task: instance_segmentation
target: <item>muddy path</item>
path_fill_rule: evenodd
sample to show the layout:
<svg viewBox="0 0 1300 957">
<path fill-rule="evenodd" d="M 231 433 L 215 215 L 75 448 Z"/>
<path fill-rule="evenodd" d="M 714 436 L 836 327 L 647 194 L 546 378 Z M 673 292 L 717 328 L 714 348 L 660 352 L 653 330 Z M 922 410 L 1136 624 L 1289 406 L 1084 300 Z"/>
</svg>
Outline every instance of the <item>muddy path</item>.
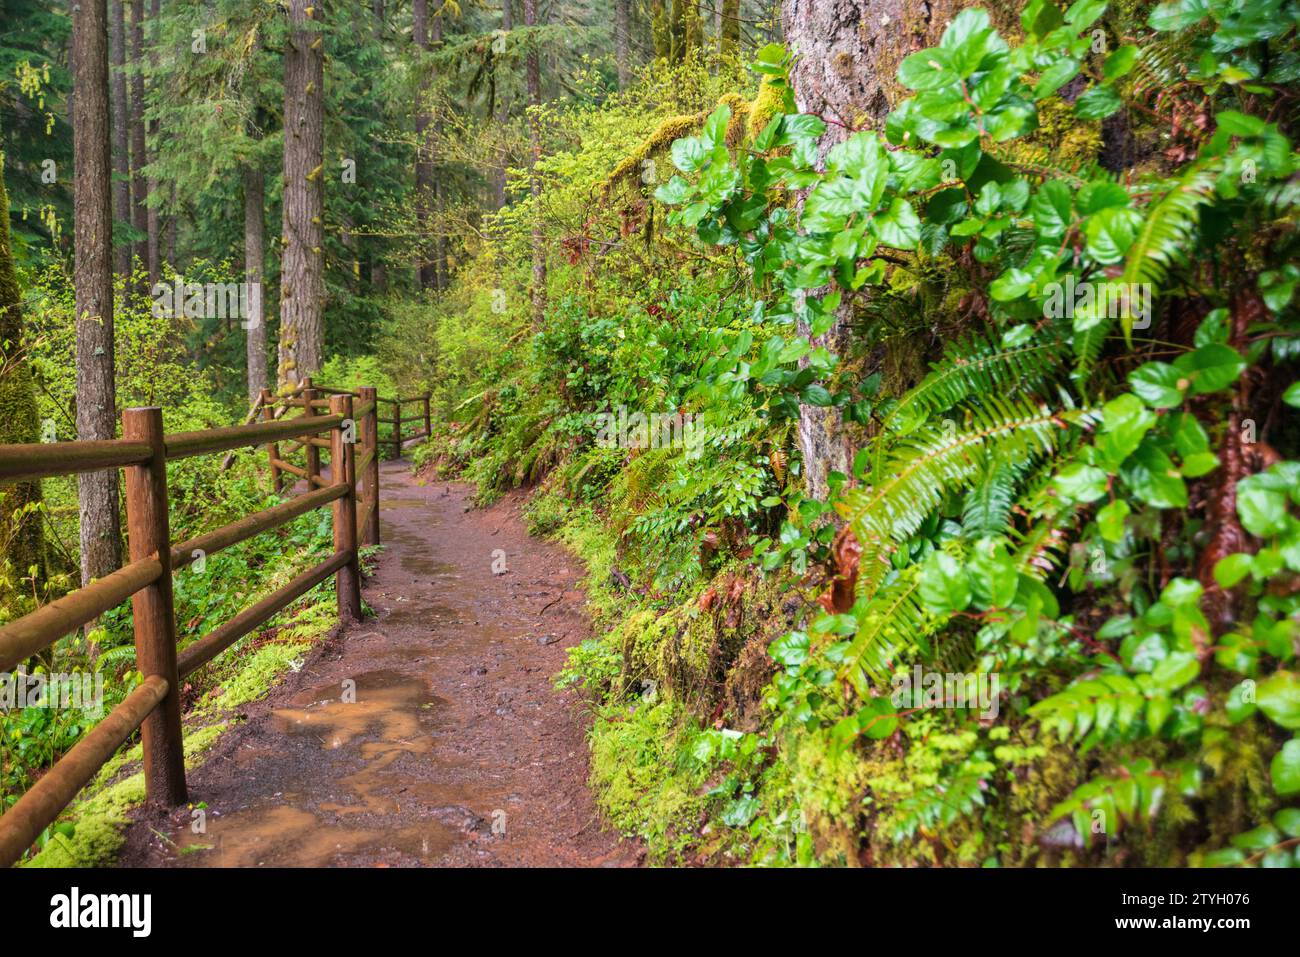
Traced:
<svg viewBox="0 0 1300 957">
<path fill-rule="evenodd" d="M 519 514 L 520 498 L 507 499 L 487 511 L 470 509 L 471 487 L 451 482 L 419 486 L 404 461 L 382 465 L 381 539 L 386 547 L 362 595 L 377 617 L 344 628 L 320 646 L 268 696 L 242 709 L 246 720 L 221 738 L 189 778 L 191 802 L 206 804 L 206 833 L 194 833 L 190 812 L 139 812 L 119 861 L 124 866 L 626 866 L 638 863 L 638 847 L 603 829 L 586 785 L 587 760 L 583 718 L 575 695 L 554 691 L 552 677 L 564 664 L 566 649 L 587 635 L 577 561 L 557 546 L 528 537 Z"/>
</svg>

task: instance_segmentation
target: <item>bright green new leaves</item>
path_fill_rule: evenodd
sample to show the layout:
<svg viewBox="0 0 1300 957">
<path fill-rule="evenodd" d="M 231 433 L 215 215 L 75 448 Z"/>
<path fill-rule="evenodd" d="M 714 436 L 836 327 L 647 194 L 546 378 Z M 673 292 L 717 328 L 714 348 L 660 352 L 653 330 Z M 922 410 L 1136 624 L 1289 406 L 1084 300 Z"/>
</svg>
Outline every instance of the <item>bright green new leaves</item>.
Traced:
<svg viewBox="0 0 1300 957">
<path fill-rule="evenodd" d="M 1103 66 L 1103 82 L 1109 84 L 1127 75 L 1132 69 L 1138 60 L 1138 47 L 1131 44 L 1120 47 L 1107 56 Z"/>
<path fill-rule="evenodd" d="M 1099 531 L 1103 538 L 1108 542 L 1117 543 L 1123 541 L 1125 526 L 1125 521 L 1131 511 L 1130 506 L 1121 498 L 1108 504 L 1098 511 L 1096 518 Z"/>
<path fill-rule="evenodd" d="M 1281 796 L 1289 796 L 1300 792 L 1300 738 L 1293 738 L 1284 744 L 1270 763 L 1270 774 L 1275 791 Z"/>
<path fill-rule="evenodd" d="M 1135 497 L 1157 508 L 1185 508 L 1188 503 L 1187 490 L 1180 472 L 1166 452 L 1154 443 L 1145 440 L 1137 451 L 1127 460 L 1121 470 L 1121 476 Z"/>
<path fill-rule="evenodd" d="M 1054 821 L 1068 816 L 1086 845 L 1090 846 L 1097 833 L 1114 838 L 1126 824 L 1152 821 L 1159 811 L 1165 795 L 1172 788 L 1184 794 L 1194 793 L 1199 782 L 1196 769 L 1189 764 L 1181 764 L 1163 771 L 1156 769 L 1150 760 L 1142 759 L 1125 765 L 1119 775 L 1099 777 L 1076 789 L 1069 798 L 1055 806 L 1051 815 Z"/>
<path fill-rule="evenodd" d="M 1290 731 L 1300 730 L 1300 677 L 1289 671 L 1279 670 L 1259 684 L 1256 690 L 1256 702 L 1260 710 L 1275 723 Z"/>
<path fill-rule="evenodd" d="M 986 10 L 966 9 L 949 24 L 938 47 L 913 53 L 903 60 L 897 76 L 900 83 L 918 92 L 890 115 L 885 130 L 892 143 L 904 143 L 919 139 L 943 148 L 961 148 L 984 136 L 1001 143 L 1033 129 L 1038 119 L 1030 97 L 1044 98 L 1068 80 L 1069 67 L 1056 65 L 1045 78 L 1040 76 L 1041 96 L 1023 81 L 1006 41 L 991 27 Z"/>
<path fill-rule="evenodd" d="M 1296 520 L 1288 514 L 1288 499 L 1300 505 L 1300 462 L 1279 462 L 1264 471 L 1240 480 L 1237 485 L 1237 511 L 1244 527 L 1252 534 L 1262 538 L 1268 538 L 1286 533 L 1296 528 Z"/>
<path fill-rule="evenodd" d="M 1073 463 L 1061 471 L 1053 480 L 1053 485 L 1068 502 L 1085 503 L 1094 501 L 1105 495 L 1109 476 L 1102 469 L 1082 463 Z"/>
<path fill-rule="evenodd" d="M 1172 365 L 1161 362 L 1146 363 L 1130 374 L 1129 380 L 1134 392 L 1153 408 L 1171 408 L 1182 404 L 1186 395 L 1197 395 L 1220 391 L 1235 382 L 1246 366 L 1246 361 L 1236 350 L 1225 344 L 1211 342 L 1180 356 Z"/>
<path fill-rule="evenodd" d="M 1100 455 L 1099 462 L 1114 471 L 1138 448 L 1146 434 L 1155 426 L 1157 418 L 1134 394 L 1125 393 L 1108 402 L 1103 408 L 1101 431 L 1095 445 Z"/>
<path fill-rule="evenodd" d="M 1220 391 L 1235 382 L 1246 366 L 1246 361 L 1236 350 L 1225 344 L 1212 343 L 1200 347 L 1179 357 L 1174 363 L 1174 368 L 1187 380 L 1192 396 Z"/>
<path fill-rule="evenodd" d="M 1227 556 L 1216 563 L 1213 569 L 1213 575 L 1217 583 L 1224 588 L 1232 588 L 1248 575 L 1251 571 L 1253 560 L 1251 554 L 1239 553 Z"/>
<path fill-rule="evenodd" d="M 966 571 L 956 559 L 944 552 L 936 551 L 922 564 L 920 590 L 922 602 L 929 610 L 937 614 L 948 614 L 963 610 L 970 604 L 972 595 L 969 577 Z"/>
<path fill-rule="evenodd" d="M 1085 229 L 1088 253 L 1097 263 L 1105 265 L 1119 262 L 1132 244 L 1142 220 L 1141 214 L 1131 208 L 1111 206 L 1099 211 L 1088 219 Z"/>
<path fill-rule="evenodd" d="M 1186 384 L 1173 366 L 1162 362 L 1148 362 L 1130 374 L 1129 382 L 1136 394 L 1152 408 L 1169 408 L 1181 405 Z"/>
</svg>

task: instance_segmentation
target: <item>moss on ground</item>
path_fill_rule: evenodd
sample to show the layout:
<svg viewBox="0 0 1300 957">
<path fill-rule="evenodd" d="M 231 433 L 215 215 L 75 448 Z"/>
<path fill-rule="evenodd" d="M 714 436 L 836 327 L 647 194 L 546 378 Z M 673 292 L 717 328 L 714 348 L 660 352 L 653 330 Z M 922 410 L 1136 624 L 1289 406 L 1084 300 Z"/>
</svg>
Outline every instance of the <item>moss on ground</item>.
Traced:
<svg viewBox="0 0 1300 957">
<path fill-rule="evenodd" d="M 183 744 L 187 769 L 197 767 L 205 753 L 233 723 L 231 711 L 268 693 L 334 623 L 334 600 L 332 592 L 323 591 L 269 642 L 222 663 L 230 670 L 230 677 L 210 690 L 186 716 Z M 92 867 L 112 865 L 122 845 L 132 810 L 144 804 L 144 776 L 138 768 L 143 749 L 138 743 L 114 756 L 53 826 L 45 846 L 22 866 L 35 867 Z"/>
<path fill-rule="evenodd" d="M 612 825 L 625 835 L 635 835 L 645 840 L 653 860 L 663 863 L 677 863 L 692 844 L 708 800 L 701 792 L 704 781 L 689 763 L 690 729 L 677 705 L 667 699 L 654 702 L 641 701 L 603 708 L 589 731 L 592 749 L 590 783 L 597 802 Z"/>
</svg>

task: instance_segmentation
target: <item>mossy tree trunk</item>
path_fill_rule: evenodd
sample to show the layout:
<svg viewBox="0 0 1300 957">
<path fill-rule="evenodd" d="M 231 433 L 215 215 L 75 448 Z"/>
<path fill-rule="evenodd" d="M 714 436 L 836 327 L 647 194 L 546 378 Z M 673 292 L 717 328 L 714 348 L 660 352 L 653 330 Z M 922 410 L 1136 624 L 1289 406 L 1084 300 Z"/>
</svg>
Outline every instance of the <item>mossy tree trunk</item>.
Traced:
<svg viewBox="0 0 1300 957">
<path fill-rule="evenodd" d="M 3 177 L 4 157 L 0 152 L 0 444 L 33 443 L 41 440 L 38 412 L 30 369 L 22 352 L 23 323 L 19 290 L 13 260 L 9 224 L 9 205 Z M 47 578 L 47 562 L 40 515 L 20 513 L 41 500 L 40 481 L 10 484 L 0 495 L 0 538 L 5 556 L 11 561 L 15 579 L 26 577 L 34 566 L 38 585 Z M 17 607 L 6 609 L 11 615 L 18 612 Z"/>
<path fill-rule="evenodd" d="M 719 25 L 720 51 L 725 56 L 736 56 L 739 50 L 741 33 L 740 13 L 741 5 L 740 0 L 721 0 L 719 11 Z"/>
</svg>

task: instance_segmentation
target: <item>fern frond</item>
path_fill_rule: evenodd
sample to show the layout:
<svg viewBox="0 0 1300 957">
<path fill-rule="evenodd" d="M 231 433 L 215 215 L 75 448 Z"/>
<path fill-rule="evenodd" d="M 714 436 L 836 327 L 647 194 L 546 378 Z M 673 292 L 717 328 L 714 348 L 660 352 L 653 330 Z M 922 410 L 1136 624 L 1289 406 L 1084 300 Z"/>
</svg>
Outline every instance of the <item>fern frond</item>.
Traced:
<svg viewBox="0 0 1300 957">
<path fill-rule="evenodd" d="M 1002 534 L 1007 530 L 1019 483 L 1024 467 L 1021 463 L 1007 462 L 995 462 L 985 470 L 981 479 L 975 483 L 968 493 L 963 504 L 962 521 L 963 534 L 973 539 L 985 536 Z"/>
<path fill-rule="evenodd" d="M 994 339 L 976 336 L 948 348 L 943 359 L 933 364 L 931 372 L 915 387 L 905 394 L 885 418 L 884 427 L 892 431 L 907 432 L 927 416 L 947 410 L 971 395 L 1009 393 L 1014 391 L 1031 390 L 1052 376 L 1066 343 L 1050 330 L 1045 330 L 1036 339 L 1022 346 L 1006 348 Z"/>
<path fill-rule="evenodd" d="M 611 498 L 621 504 L 618 511 L 630 519 L 640 514 L 656 510 L 663 505 L 665 491 L 674 477 L 678 450 L 670 448 L 650 448 L 642 451 L 633 457 L 615 481 L 611 490 Z"/>
<path fill-rule="evenodd" d="M 134 663 L 137 649 L 131 643 L 99 651 L 98 661 L 101 667 L 108 667 L 115 668 L 123 664 Z"/>
<path fill-rule="evenodd" d="M 1120 283 L 1125 284 L 1148 283 L 1157 289 L 1173 267 L 1186 261 L 1187 252 L 1194 247 L 1195 234 L 1199 223 L 1199 208 L 1212 198 L 1220 159 L 1216 157 L 1193 165 L 1160 200 L 1148 207 L 1144 221 L 1128 251 Z M 1131 317 L 1125 317 L 1124 324 L 1126 341 L 1131 337 Z"/>
<path fill-rule="evenodd" d="M 849 681 L 863 699 L 870 695 L 869 681 L 883 683 L 902 655 L 928 648 L 926 638 L 937 622 L 921 605 L 919 598 L 919 567 L 913 566 L 891 584 L 881 589 L 861 614 L 857 634 L 846 653 L 839 674 L 840 679 Z"/>
<path fill-rule="evenodd" d="M 874 473 L 870 485 L 846 491 L 836 507 L 851 526 L 863 550 L 859 576 L 859 594 L 870 596 L 887 571 L 890 554 L 919 528 L 923 521 L 951 491 L 964 490 L 994 462 L 1028 462 L 1053 452 L 1068 420 L 1079 415 L 1074 409 L 1054 410 L 1026 399 L 988 395 L 966 410 L 966 423 L 955 431 L 928 424 L 894 446 L 885 465 Z"/>
</svg>

